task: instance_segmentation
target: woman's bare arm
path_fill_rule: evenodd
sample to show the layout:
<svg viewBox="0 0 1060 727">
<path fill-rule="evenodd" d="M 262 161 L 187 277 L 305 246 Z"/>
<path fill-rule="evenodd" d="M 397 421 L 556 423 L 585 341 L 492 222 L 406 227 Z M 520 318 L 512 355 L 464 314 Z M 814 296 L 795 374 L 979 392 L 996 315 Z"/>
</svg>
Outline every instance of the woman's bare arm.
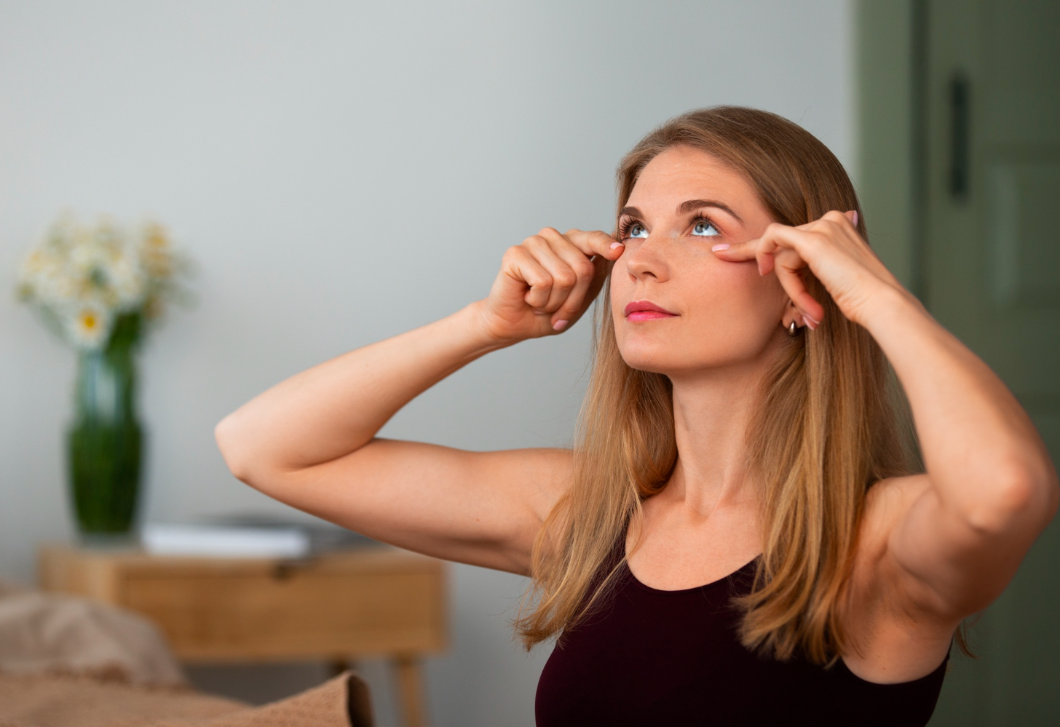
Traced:
<svg viewBox="0 0 1060 727">
<path fill-rule="evenodd" d="M 865 324 L 888 357 L 909 399 L 925 464 L 928 487 L 924 487 L 896 523 L 889 536 L 888 549 L 897 563 L 915 580 L 910 591 L 921 593 L 930 612 L 955 622 L 989 605 L 1007 586 L 1032 544 L 1055 514 L 1060 498 L 1057 474 L 1039 434 L 1018 401 L 996 375 L 958 339 L 937 323 L 914 297 L 897 291 L 876 297 Z"/>
<path fill-rule="evenodd" d="M 508 250 L 489 296 L 440 321 L 343 355 L 294 376 L 253 399 L 217 425 L 216 438 L 227 463 L 237 477 L 278 500 L 386 542 L 442 558 L 516 572 L 527 572 L 532 543 L 540 524 L 569 482 L 571 456 L 568 450 L 538 449 L 475 453 L 427 444 L 376 439 L 376 433 L 403 405 L 434 384 L 484 354 L 522 340 L 565 330 L 582 315 L 602 285 L 607 258 L 616 259 L 623 249 L 610 247 L 614 240 L 602 232 L 569 231 L 565 236 L 549 228 Z"/>
</svg>

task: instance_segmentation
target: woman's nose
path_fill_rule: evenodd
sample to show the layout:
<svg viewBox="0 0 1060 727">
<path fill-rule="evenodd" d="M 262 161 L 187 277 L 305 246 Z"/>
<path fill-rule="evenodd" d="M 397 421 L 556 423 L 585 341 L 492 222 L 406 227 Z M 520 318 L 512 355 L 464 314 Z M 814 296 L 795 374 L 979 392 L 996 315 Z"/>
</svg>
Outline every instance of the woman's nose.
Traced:
<svg viewBox="0 0 1060 727">
<path fill-rule="evenodd" d="M 619 260 L 624 261 L 631 278 L 638 280 L 646 278 L 652 278 L 659 282 L 666 280 L 669 276 L 669 266 L 666 260 L 665 249 L 669 241 L 660 234 L 650 236 L 631 244 L 627 244 L 627 249 Z"/>
</svg>

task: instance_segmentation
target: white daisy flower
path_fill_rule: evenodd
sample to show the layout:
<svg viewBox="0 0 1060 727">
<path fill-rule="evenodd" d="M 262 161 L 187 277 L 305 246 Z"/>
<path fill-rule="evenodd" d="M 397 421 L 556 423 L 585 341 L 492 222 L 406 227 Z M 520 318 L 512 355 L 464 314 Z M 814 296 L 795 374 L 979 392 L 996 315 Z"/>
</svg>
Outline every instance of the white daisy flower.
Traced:
<svg viewBox="0 0 1060 727">
<path fill-rule="evenodd" d="M 117 298 L 117 307 L 124 311 L 134 310 L 142 305 L 146 294 L 147 280 L 142 268 L 124 251 L 120 256 L 111 262 L 106 268 L 106 277 Z"/>
<path fill-rule="evenodd" d="M 141 236 L 139 247 L 139 253 L 142 265 L 147 275 L 155 281 L 163 281 L 171 277 L 175 271 L 175 261 L 172 246 L 165 228 L 157 223 L 149 223 L 144 226 Z"/>
<path fill-rule="evenodd" d="M 67 308 L 74 306 L 82 294 L 83 283 L 80 279 L 69 274 L 67 270 L 60 268 L 40 277 L 37 284 L 40 301 L 47 306 L 56 310 Z"/>
<path fill-rule="evenodd" d="M 94 350 L 102 348 L 108 340 L 113 322 L 113 318 L 109 311 L 103 307 L 90 304 L 85 304 L 74 309 L 65 321 L 67 332 L 71 340 L 78 348 Z"/>
</svg>

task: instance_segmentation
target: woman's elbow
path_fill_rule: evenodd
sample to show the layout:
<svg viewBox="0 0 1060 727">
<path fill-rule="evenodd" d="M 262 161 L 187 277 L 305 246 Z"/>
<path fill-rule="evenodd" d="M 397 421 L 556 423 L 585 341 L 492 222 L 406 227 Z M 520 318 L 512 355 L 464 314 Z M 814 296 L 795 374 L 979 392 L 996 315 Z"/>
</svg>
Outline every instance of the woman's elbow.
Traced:
<svg viewBox="0 0 1060 727">
<path fill-rule="evenodd" d="M 986 532 L 1009 531 L 1014 527 L 1025 532 L 1028 528 L 1040 532 L 1050 523 L 1060 506 L 1060 486 L 1055 469 L 1050 465 L 1040 471 L 1021 470 L 996 485 L 995 496 L 988 506 L 979 508 L 978 517 L 971 517 L 973 526 L 978 530 Z"/>
<path fill-rule="evenodd" d="M 1060 506 L 1060 484 L 1055 467 L 1046 454 L 1036 461 L 1035 466 L 1026 468 L 1017 480 L 1021 484 L 1023 509 L 1039 524 L 1042 531 L 1051 522 Z"/>
<path fill-rule="evenodd" d="M 219 422 L 214 429 L 215 440 L 225 462 L 232 474 L 238 479 L 245 483 L 253 486 L 253 472 L 250 464 L 252 460 L 247 451 L 246 437 L 242 435 L 239 424 L 234 414 L 230 414 Z"/>
</svg>

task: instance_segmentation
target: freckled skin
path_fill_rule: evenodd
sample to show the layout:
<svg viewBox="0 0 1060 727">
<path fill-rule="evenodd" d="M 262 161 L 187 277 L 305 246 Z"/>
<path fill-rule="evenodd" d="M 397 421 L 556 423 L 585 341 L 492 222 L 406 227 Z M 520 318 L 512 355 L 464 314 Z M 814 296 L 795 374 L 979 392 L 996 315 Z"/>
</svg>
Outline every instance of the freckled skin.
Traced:
<svg viewBox="0 0 1060 727">
<path fill-rule="evenodd" d="M 782 319 L 788 298 L 775 275 L 759 276 L 755 261 L 729 262 L 719 259 L 710 248 L 720 242 L 738 242 L 759 238 L 772 220 L 747 179 L 709 154 L 686 147 L 676 147 L 660 153 L 643 170 L 626 205 L 640 209 L 648 238 L 628 237 L 624 254 L 614 264 L 610 291 L 618 345 L 625 361 L 633 367 L 678 377 L 732 366 L 765 365 L 773 348 L 783 341 Z M 627 321 L 623 311 L 628 302 L 647 300 L 679 315 L 673 318 L 637 322 Z M 679 214 L 678 207 L 685 201 L 699 199 L 719 201 L 731 208 L 743 222 L 713 207 Z M 721 234 L 714 236 L 692 235 L 695 219 L 705 215 Z"/>
</svg>

